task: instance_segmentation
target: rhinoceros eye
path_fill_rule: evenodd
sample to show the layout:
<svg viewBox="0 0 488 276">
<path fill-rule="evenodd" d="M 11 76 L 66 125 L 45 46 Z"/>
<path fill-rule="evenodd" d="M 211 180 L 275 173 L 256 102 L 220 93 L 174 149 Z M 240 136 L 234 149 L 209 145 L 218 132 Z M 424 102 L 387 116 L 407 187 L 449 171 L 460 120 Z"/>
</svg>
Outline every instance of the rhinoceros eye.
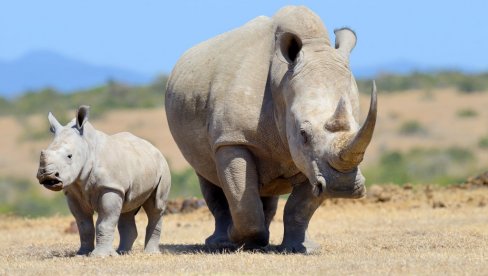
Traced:
<svg viewBox="0 0 488 276">
<path fill-rule="evenodd" d="M 68 154 L 67 156 L 70 160 L 72 158 L 72 154 Z"/>
<path fill-rule="evenodd" d="M 302 140 L 303 144 L 307 144 L 309 140 L 309 135 L 305 129 L 301 129 L 300 132 L 301 137 L 302 135 Z"/>
<path fill-rule="evenodd" d="M 305 121 L 301 124 L 300 129 L 300 134 L 302 138 L 302 143 L 304 144 L 308 144 L 312 139 L 312 132 L 311 125 L 309 121 Z"/>
</svg>

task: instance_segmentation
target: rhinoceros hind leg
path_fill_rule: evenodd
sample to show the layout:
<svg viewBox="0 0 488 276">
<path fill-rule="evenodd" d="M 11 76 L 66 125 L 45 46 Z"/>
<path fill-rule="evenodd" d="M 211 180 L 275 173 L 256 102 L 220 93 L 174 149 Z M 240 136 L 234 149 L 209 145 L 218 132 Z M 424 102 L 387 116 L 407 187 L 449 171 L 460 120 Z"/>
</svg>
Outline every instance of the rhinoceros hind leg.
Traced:
<svg viewBox="0 0 488 276">
<path fill-rule="evenodd" d="M 284 223 L 284 237 L 282 243 L 279 248 L 282 251 L 292 253 L 300 253 L 311 254 L 320 250 L 320 246 L 309 238 L 307 231 L 310 219 L 316 210 L 325 199 L 322 197 L 317 197 L 312 194 L 312 185 L 307 182 L 295 186 L 285 206 L 283 219 Z"/>
<path fill-rule="evenodd" d="M 162 230 L 162 226 L 163 214 L 164 210 L 158 209 L 156 206 L 156 198 L 157 194 L 156 189 L 152 194 L 146 201 L 143 205 L 143 207 L 147 215 L 148 219 L 148 223 L 146 228 L 145 241 L 145 246 L 144 253 L 160 253 L 159 244 Z"/>
<path fill-rule="evenodd" d="M 232 247 L 233 245 L 230 241 L 227 234 L 227 230 L 232 223 L 232 221 L 228 204 L 224 194 L 221 188 L 215 185 L 207 180 L 201 176 L 197 174 L 200 184 L 201 190 L 207 205 L 209 209 L 214 217 L 215 221 L 215 229 L 213 234 L 208 237 L 205 241 L 205 246 L 213 248 L 223 248 Z"/>
<path fill-rule="evenodd" d="M 120 254 L 125 254 L 129 252 L 132 248 L 134 242 L 138 234 L 136 225 L 135 220 L 135 215 L 139 209 L 138 207 L 136 210 L 129 212 L 121 214 L 119 220 L 118 225 L 118 229 L 120 236 L 120 242 L 117 251 Z"/>
</svg>

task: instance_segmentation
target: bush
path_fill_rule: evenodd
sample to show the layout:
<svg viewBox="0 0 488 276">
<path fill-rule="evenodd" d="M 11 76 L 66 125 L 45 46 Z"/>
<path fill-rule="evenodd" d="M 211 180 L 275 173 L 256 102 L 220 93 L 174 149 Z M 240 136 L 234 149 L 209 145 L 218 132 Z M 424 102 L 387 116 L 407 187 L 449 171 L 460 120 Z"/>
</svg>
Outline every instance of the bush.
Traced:
<svg viewBox="0 0 488 276">
<path fill-rule="evenodd" d="M 479 147 L 484 149 L 488 149 L 488 136 L 484 136 L 479 139 L 478 144 Z"/>
<path fill-rule="evenodd" d="M 172 183 L 170 195 L 170 198 L 187 197 L 193 196 L 202 197 L 201 193 L 198 179 L 193 169 L 189 168 L 179 172 L 172 172 L 171 175 L 172 179 Z"/>
<path fill-rule="evenodd" d="M 478 114 L 475 110 L 469 108 L 465 108 L 457 111 L 457 116 L 463 118 L 475 117 L 479 115 Z"/>
<path fill-rule="evenodd" d="M 427 130 L 417 121 L 406 121 L 401 125 L 399 130 L 400 134 L 407 135 L 423 135 L 427 134 Z"/>
</svg>

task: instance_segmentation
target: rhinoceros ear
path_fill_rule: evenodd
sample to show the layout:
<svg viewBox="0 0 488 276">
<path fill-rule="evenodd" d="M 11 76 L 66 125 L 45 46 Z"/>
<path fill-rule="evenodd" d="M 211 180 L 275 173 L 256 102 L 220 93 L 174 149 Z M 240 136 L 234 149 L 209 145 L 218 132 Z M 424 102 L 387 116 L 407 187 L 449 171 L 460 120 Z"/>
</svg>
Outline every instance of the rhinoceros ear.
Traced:
<svg viewBox="0 0 488 276">
<path fill-rule="evenodd" d="M 85 105 L 81 105 L 83 106 L 80 106 L 77 112 L 76 119 L 76 126 L 78 130 L 79 130 L 81 134 L 83 129 L 84 124 L 88 121 L 90 107 Z"/>
<path fill-rule="evenodd" d="M 55 134 L 56 134 L 58 130 L 62 128 L 62 126 L 50 111 L 48 115 L 48 119 L 50 126 L 50 131 Z"/>
<path fill-rule="evenodd" d="M 286 32 L 279 34 L 278 41 L 279 45 L 282 56 L 286 59 L 287 62 L 291 64 L 295 63 L 296 59 L 297 59 L 302 47 L 302 42 L 300 38 L 296 35 L 292 33 Z"/>
<path fill-rule="evenodd" d="M 349 56 L 354 47 L 355 47 L 357 39 L 355 32 L 348 28 L 340 28 L 342 29 L 338 29 L 334 30 L 335 35 L 336 37 L 335 44 L 335 48 L 348 60 L 349 60 Z"/>
</svg>

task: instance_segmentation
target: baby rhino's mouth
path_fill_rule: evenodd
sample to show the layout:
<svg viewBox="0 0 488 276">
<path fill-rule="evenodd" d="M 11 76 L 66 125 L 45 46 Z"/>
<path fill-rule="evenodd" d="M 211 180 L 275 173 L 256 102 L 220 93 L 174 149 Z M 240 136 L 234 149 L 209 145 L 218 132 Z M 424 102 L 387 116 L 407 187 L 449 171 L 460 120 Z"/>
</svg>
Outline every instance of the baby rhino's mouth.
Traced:
<svg viewBox="0 0 488 276">
<path fill-rule="evenodd" d="M 46 176 L 42 176 L 39 180 L 40 184 L 44 186 L 44 187 L 53 191 L 58 191 L 62 190 L 63 186 L 63 184 L 61 180 L 57 177 L 52 175 L 48 175 Z"/>
</svg>

